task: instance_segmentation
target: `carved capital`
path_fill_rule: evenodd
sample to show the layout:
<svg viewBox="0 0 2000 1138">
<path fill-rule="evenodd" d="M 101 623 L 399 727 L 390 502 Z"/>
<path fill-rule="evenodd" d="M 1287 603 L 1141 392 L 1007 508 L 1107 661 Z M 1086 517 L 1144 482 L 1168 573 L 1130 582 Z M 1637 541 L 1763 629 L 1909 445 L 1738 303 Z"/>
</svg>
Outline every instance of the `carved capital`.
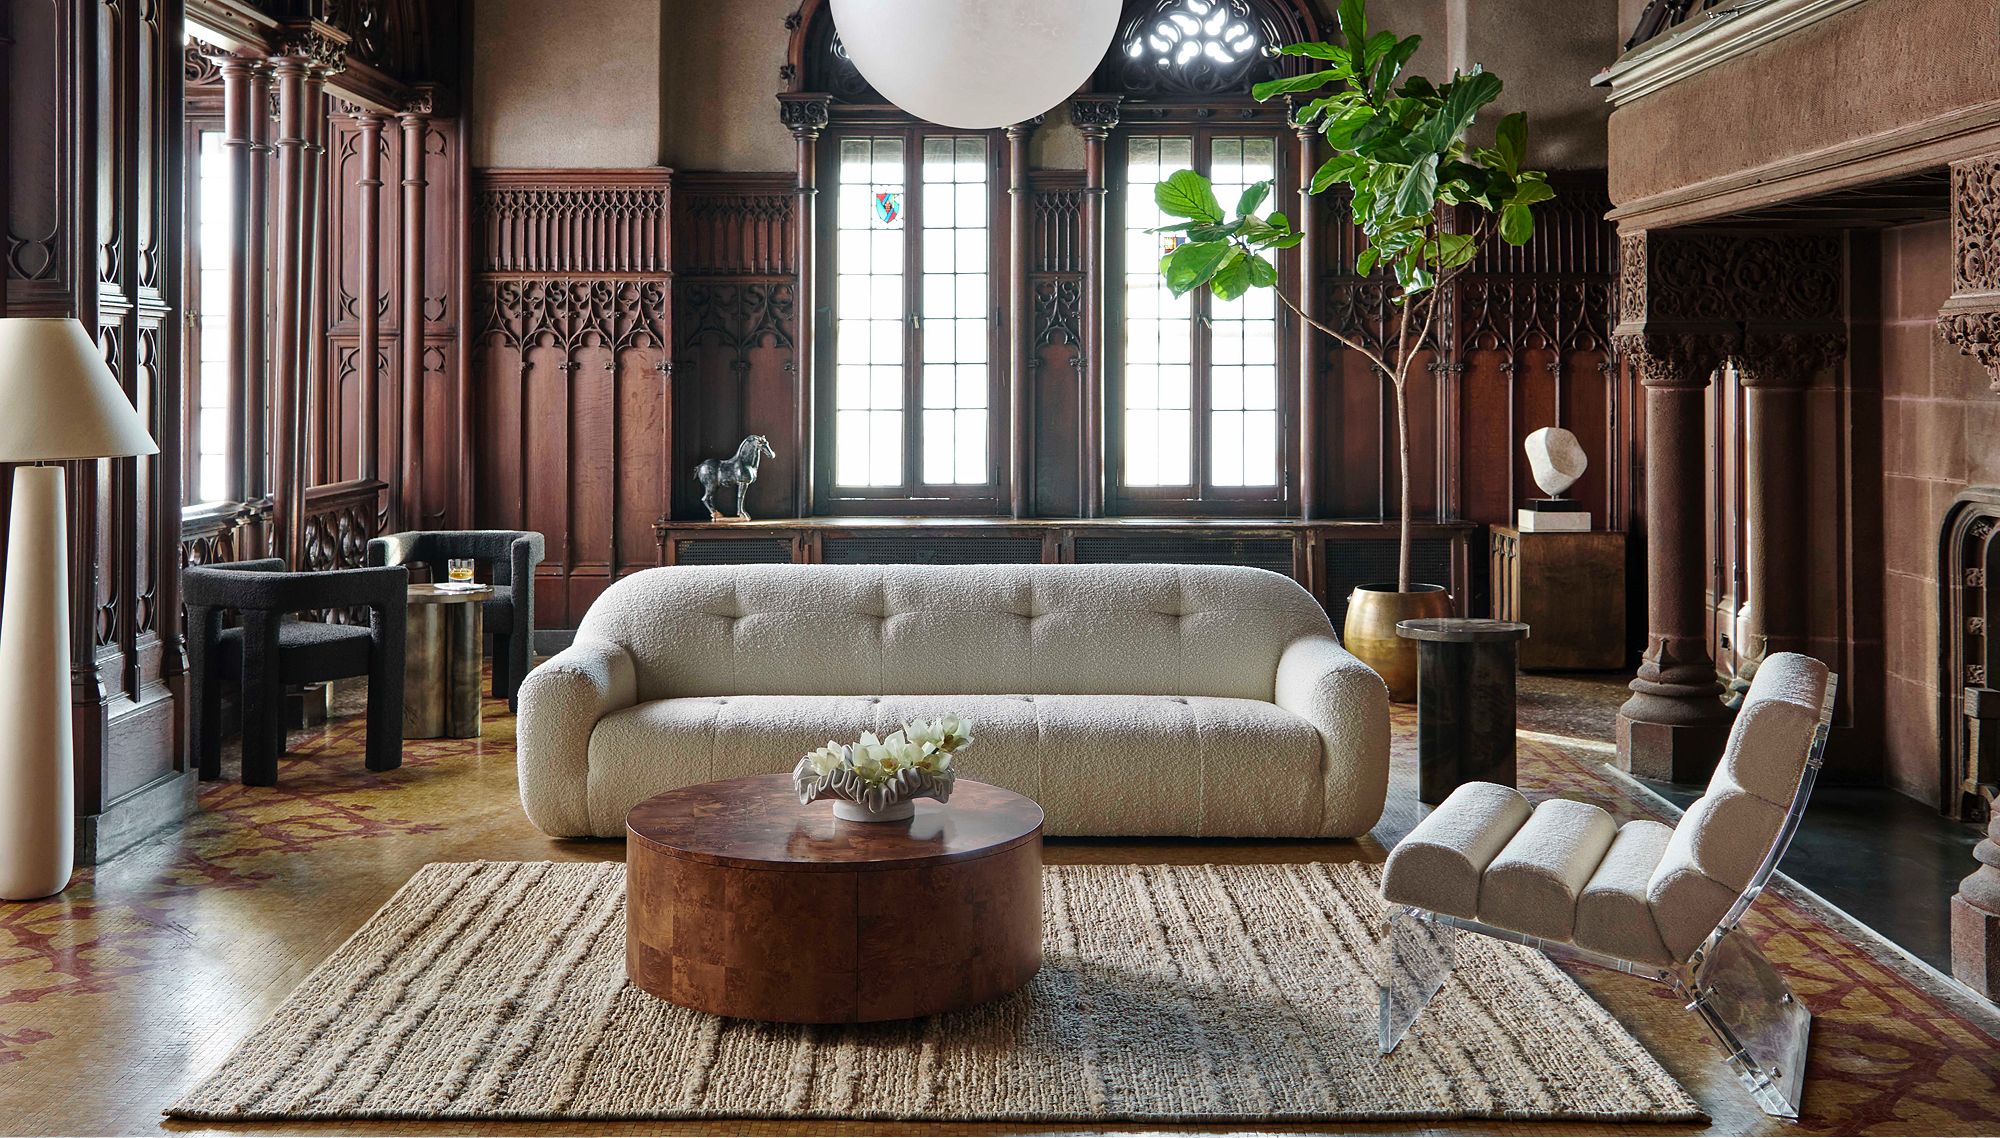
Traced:
<svg viewBox="0 0 2000 1138">
<path fill-rule="evenodd" d="M 1010 139 L 1030 137 L 1044 120 L 1045 115 L 1038 114 L 1028 119 L 1009 125 L 1005 129 L 1006 136 Z"/>
<path fill-rule="evenodd" d="M 412 88 L 404 100 L 399 113 L 400 117 L 427 117 L 434 113 L 436 105 L 436 89 L 429 85 L 420 85 Z"/>
<path fill-rule="evenodd" d="M 1739 380 L 1744 387 L 1778 389 L 1800 389 L 1812 386 L 1821 375 L 1839 367 L 1846 357 L 1847 344 L 1844 333 L 1838 330 L 1810 331 L 1775 331 L 1754 329 L 1746 333 L 1740 346 L 1733 354 Z"/>
<path fill-rule="evenodd" d="M 780 94 L 778 98 L 780 105 L 780 118 L 783 125 L 795 135 L 808 139 L 814 138 L 829 125 L 831 97 L 823 94 L 806 93 L 802 94 Z"/>
<path fill-rule="evenodd" d="M 1632 366 L 1644 387 L 1673 389 L 1701 389 L 1709 384 L 1712 374 L 1737 346 L 1735 337 L 1714 333 L 1645 331 L 1620 333 L 1613 336 L 1614 347 Z"/>
<path fill-rule="evenodd" d="M 1951 167 L 1951 223 L 1953 246 L 1953 292 L 1940 311 L 1937 329 L 1942 340 L 1977 360 L 1987 371 L 1994 390 L 2000 393 L 2000 153 L 1954 163 Z"/>
<path fill-rule="evenodd" d="M 1070 103 L 1071 122 L 1087 137 L 1102 139 L 1119 124 L 1121 96 L 1086 95 L 1073 98 Z"/>
<path fill-rule="evenodd" d="M 304 27 L 288 30 L 274 40 L 274 59 L 280 63 L 290 61 L 304 66 L 312 73 L 322 76 L 330 75 L 346 70 L 346 44 L 316 27 Z"/>
</svg>

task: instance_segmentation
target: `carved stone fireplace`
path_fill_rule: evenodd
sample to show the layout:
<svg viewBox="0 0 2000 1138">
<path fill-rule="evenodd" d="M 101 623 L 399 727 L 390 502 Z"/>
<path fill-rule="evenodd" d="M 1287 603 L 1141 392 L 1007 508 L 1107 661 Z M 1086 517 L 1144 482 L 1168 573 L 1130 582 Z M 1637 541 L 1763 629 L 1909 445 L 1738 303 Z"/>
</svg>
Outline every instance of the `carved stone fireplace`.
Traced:
<svg viewBox="0 0 2000 1138">
<path fill-rule="evenodd" d="M 1959 979 L 1990 997 L 2000 990 L 2000 812 L 1991 808 L 2000 786 L 2000 488 L 1977 488 L 1961 493 L 1946 516 L 1941 537 L 1939 573 L 1939 732 L 1942 781 L 1940 803 L 1950 816 L 1968 821 L 1988 821 L 1987 836 L 1974 849 L 1979 868 L 1962 881 L 1952 901 L 1953 971 Z"/>
</svg>

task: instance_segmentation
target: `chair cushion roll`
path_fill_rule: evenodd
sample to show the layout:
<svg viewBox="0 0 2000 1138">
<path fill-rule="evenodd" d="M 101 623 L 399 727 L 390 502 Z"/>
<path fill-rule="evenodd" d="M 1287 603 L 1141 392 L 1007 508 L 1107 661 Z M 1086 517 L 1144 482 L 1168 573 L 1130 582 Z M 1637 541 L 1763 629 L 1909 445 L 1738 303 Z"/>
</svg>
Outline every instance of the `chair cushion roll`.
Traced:
<svg viewBox="0 0 2000 1138">
<path fill-rule="evenodd" d="M 1615 838 L 1618 827 L 1608 812 L 1594 805 L 1560 798 L 1544 801 L 1487 867 L 1479 891 L 1478 919 L 1487 924 L 1551 940 L 1568 941 L 1573 933 L 1577 901 Z"/>
<path fill-rule="evenodd" d="M 1657 929 L 1649 909 L 1648 885 L 1671 840 L 1673 829 L 1652 820 L 1633 820 L 1624 824 L 1585 887 L 1577 903 L 1573 941 L 1579 947 L 1621 959 L 1665 966 L 1674 962 Z"/>
<path fill-rule="evenodd" d="M 1390 903 L 1415 906 L 1466 919 L 1477 919 L 1482 875 L 1487 867 L 1535 812 L 1516 789 L 1492 783 L 1468 783 L 1458 788 L 1396 847 L 1385 864 L 1381 896 Z"/>
<path fill-rule="evenodd" d="M 1777 806 L 1781 811 L 1789 809 L 1798 787 L 1815 731 L 1829 673 L 1825 663 L 1796 653 L 1773 654 L 1760 665 L 1734 723 L 1715 778 Z M 1712 782 L 1710 793 L 1719 788 Z"/>
</svg>

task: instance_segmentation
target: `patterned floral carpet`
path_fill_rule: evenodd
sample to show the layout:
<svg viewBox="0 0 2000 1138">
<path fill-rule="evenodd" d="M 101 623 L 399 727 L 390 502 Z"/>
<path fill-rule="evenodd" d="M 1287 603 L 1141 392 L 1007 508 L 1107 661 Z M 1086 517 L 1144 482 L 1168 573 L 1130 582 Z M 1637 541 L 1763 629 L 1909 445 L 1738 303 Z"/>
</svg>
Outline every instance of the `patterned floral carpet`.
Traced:
<svg viewBox="0 0 2000 1138">
<path fill-rule="evenodd" d="M 97 869 L 84 871 L 63 897 L 0 905 L 0 1132 L 86 1132 L 154 1125 L 157 1109 L 216 1061 L 314 964 L 328 953 L 424 861 L 489 858 L 607 860 L 623 857 L 620 843 L 551 843 L 530 829 L 520 815 L 513 774 L 514 721 L 502 703 L 487 700 L 483 738 L 409 743 L 403 769 L 377 774 L 364 770 L 357 693 L 348 692 L 328 726 L 294 734 L 278 788 L 246 788 L 233 781 L 204 784 L 191 821 Z M 1754 908 L 1746 924 L 1815 1014 L 1803 1130 L 1814 1133 L 2000 1133 L 2000 1035 L 1992 1012 L 1783 881 Z M 1618 815 L 1670 817 L 1670 810 L 1605 765 L 1606 744 L 1525 730 L 1520 745 L 1520 786 L 1534 798 L 1557 795 L 1594 801 Z M 1197 845 L 1153 851 L 1163 860 L 1376 859 L 1414 822 L 1414 711 L 1398 708 L 1392 809 L 1370 841 L 1309 846 Z M 1632 979 L 1579 968 L 1576 976 L 1615 1012 L 1633 1000 Z M 1050 860 L 1106 860 L 1118 847 L 1051 844 Z M 131 1077 L 114 1086 L 75 1078 L 94 1059 L 99 1075 L 126 1066 Z M 1747 1128 L 1764 1120 L 1737 1110 L 1729 1118 Z M 1663 1020 L 1682 1018 L 1661 989 Z M 1531 683 L 1523 680 L 1526 729 Z"/>
</svg>

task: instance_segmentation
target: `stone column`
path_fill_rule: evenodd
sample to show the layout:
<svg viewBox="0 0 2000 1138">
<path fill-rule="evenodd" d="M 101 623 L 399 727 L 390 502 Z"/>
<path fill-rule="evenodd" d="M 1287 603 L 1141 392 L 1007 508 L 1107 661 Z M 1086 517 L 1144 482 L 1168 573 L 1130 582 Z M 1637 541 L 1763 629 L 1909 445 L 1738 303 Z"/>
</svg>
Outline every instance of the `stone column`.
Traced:
<svg viewBox="0 0 2000 1138">
<path fill-rule="evenodd" d="M 274 138 L 269 66 L 259 62 L 249 76 L 250 147 L 245 200 L 244 241 L 247 259 L 242 291 L 237 297 L 245 317 L 244 344 L 246 363 L 244 458 L 243 480 L 245 501 L 258 500 L 270 492 L 270 400 L 272 368 L 270 361 L 269 318 L 270 309 L 269 264 L 270 251 L 269 192 Z M 261 538 L 252 536 L 239 549 L 238 556 L 263 557 L 272 552 L 260 544 Z M 262 531 L 254 527 L 241 532 L 256 536 Z"/>
<path fill-rule="evenodd" d="M 1746 391 L 1747 419 L 1746 469 L 1748 552 L 1747 597 L 1738 618 L 1738 642 L 1743 654 L 1758 662 L 1773 652 L 1805 652 L 1809 647 L 1811 624 L 1807 603 L 1809 570 L 1807 390 L 1841 362 L 1845 351 L 1844 337 L 1837 332 L 1751 332 L 1735 356 L 1738 379 Z"/>
<path fill-rule="evenodd" d="M 1706 646 L 1704 604 L 1706 501 L 1702 492 L 1705 471 L 1704 390 L 1731 347 L 1726 336 L 1691 332 L 1634 332 L 1617 336 L 1619 354 L 1635 369 L 1646 391 L 1645 520 L 1648 599 L 1647 645 L 1629 698 L 1616 717 L 1620 766 L 1640 777 L 1686 782 L 1706 780 L 1723 748 L 1732 713 L 1720 701 L 1721 686 Z"/>
<path fill-rule="evenodd" d="M 1082 203 L 1081 234 L 1084 257 L 1082 312 L 1083 364 L 1080 388 L 1080 450 L 1081 512 L 1084 517 L 1102 516 L 1106 482 L 1104 440 L 1106 412 L 1104 401 L 1107 367 L 1107 254 L 1106 207 L 1108 193 L 1106 143 L 1119 121 L 1120 96 L 1080 96 L 1070 101 L 1071 118 L 1085 140 L 1085 173 Z"/>
</svg>

